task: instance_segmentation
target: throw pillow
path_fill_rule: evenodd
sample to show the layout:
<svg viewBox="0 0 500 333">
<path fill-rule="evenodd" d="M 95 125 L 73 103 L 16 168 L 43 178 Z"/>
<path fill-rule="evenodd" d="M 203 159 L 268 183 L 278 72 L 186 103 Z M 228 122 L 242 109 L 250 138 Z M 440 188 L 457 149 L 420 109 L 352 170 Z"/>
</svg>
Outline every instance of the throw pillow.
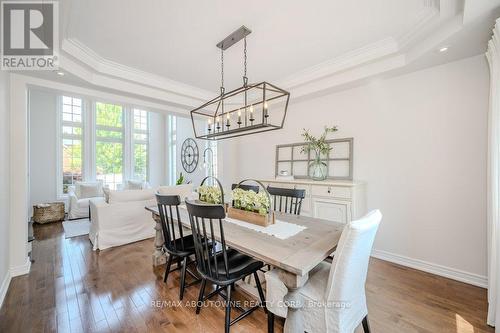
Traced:
<svg viewBox="0 0 500 333">
<path fill-rule="evenodd" d="M 141 181 L 129 180 L 125 182 L 127 183 L 126 184 L 124 189 L 129 190 L 139 190 L 144 188 L 144 182 Z"/>
<path fill-rule="evenodd" d="M 98 185 L 99 184 L 80 184 L 80 195 L 79 199 L 88 198 L 100 197 L 102 194 Z"/>
</svg>

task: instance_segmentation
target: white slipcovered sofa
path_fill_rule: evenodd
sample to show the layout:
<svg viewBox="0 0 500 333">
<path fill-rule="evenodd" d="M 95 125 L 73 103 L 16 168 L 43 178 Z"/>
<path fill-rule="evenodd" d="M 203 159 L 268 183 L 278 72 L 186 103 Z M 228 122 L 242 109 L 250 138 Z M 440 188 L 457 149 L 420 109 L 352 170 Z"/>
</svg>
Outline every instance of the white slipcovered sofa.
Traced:
<svg viewBox="0 0 500 333">
<path fill-rule="evenodd" d="M 180 195 L 182 200 L 192 192 L 192 185 L 181 185 L 179 186 L 163 186 L 156 189 L 128 190 L 105 190 L 106 195 L 105 198 L 94 199 L 90 201 L 91 219 L 91 225 L 89 235 L 94 250 L 101 250 L 134 242 L 149 238 L 154 237 L 155 233 L 155 223 L 152 218 L 151 213 L 145 210 L 145 206 L 152 206 L 156 205 L 156 200 L 155 195 L 158 191 L 161 194 L 173 194 Z"/>
<path fill-rule="evenodd" d="M 68 187 L 69 206 L 68 213 L 68 218 L 72 219 L 89 218 L 89 210 L 90 200 L 104 197 L 103 186 L 102 181 L 96 181 L 94 182 L 77 182 L 73 185 Z"/>
</svg>

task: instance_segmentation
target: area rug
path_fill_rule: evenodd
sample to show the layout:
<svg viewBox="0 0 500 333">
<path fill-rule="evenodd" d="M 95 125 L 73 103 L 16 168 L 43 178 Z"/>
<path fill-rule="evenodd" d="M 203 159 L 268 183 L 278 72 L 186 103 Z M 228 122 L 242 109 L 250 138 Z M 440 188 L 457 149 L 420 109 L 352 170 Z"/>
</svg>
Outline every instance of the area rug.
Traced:
<svg viewBox="0 0 500 333">
<path fill-rule="evenodd" d="M 90 222 L 89 219 L 78 219 L 80 220 L 69 221 L 65 221 L 62 223 L 64 230 L 65 234 L 65 238 L 70 238 L 79 236 L 86 235 L 89 233 L 90 226 Z"/>
</svg>

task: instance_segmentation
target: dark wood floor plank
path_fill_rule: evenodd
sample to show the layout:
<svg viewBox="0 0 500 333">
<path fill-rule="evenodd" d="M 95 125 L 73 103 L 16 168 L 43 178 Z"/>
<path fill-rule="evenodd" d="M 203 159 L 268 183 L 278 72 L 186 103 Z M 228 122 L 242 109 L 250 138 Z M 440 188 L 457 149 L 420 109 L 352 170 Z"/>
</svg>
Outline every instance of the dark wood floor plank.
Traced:
<svg viewBox="0 0 500 333">
<path fill-rule="evenodd" d="M 152 239 L 98 252 L 94 252 L 86 236 L 65 240 L 61 223 L 34 226 L 36 239 L 33 245 L 34 260 L 30 275 L 13 278 L 0 313 L 0 332 L 14 333 L 35 332 L 120 332 L 140 333 L 145 332 L 222 332 L 224 328 L 224 308 L 213 305 L 221 298 L 216 297 L 204 307 L 199 315 L 195 314 L 194 304 L 198 296 L 198 285 L 186 289 L 184 300 L 178 304 L 179 273 L 175 272 L 170 275 L 167 285 L 162 282 L 164 267 L 153 268 L 151 264 Z M 485 324 L 487 310 L 486 293 L 483 289 L 372 258 L 367 281 L 367 296 L 372 332 L 396 333 L 494 333 L 493 329 Z M 231 333 L 254 333 L 267 331 L 267 321 L 263 311 L 257 311 L 231 328 Z M 239 300 L 248 299 L 246 295 L 237 290 L 234 297 Z M 283 320 L 277 319 L 276 332 L 282 332 Z M 361 333 L 363 328 L 358 328 L 355 333 Z"/>
</svg>

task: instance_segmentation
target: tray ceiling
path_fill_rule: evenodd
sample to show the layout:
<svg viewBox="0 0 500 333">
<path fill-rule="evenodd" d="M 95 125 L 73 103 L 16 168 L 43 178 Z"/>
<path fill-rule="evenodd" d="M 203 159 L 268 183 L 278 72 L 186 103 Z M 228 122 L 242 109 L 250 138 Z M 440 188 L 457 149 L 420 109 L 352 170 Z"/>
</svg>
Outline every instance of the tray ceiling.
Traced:
<svg viewBox="0 0 500 333">
<path fill-rule="evenodd" d="M 298 1 L 281 0 L 233 1 L 228 0 L 206 1 L 168 1 L 79 0 L 72 1 L 67 22 L 67 37 L 78 41 L 108 60 L 208 90 L 216 91 L 220 83 L 220 53 L 215 44 L 244 23 L 254 32 L 248 37 L 249 73 L 251 81 L 277 80 L 296 72 L 375 42 L 389 38 L 398 38 L 419 23 L 423 11 L 429 8 L 428 1 L 414 0 Z M 228 87 L 241 85 L 242 47 L 240 43 L 227 50 L 225 60 Z"/>
<path fill-rule="evenodd" d="M 253 30 L 248 39 L 248 65 L 250 82 L 268 80 L 292 91 L 292 100 L 352 86 L 378 76 L 415 70 L 483 53 L 500 6 L 500 0 L 360 0 L 342 1 L 320 0 L 311 1 L 261 0 L 250 1 L 218 0 L 208 1 L 106 0 L 74 0 L 61 2 L 61 21 L 62 51 L 60 59 L 61 67 L 75 81 L 81 80 L 82 84 L 138 95 L 188 109 L 217 94 L 220 83 L 220 51 L 214 45 L 242 24 Z M 226 89 L 231 89 L 241 85 L 242 59 L 242 46 L 240 42 L 225 52 Z M 442 55 L 435 50 L 444 45 L 451 45 L 450 50 Z"/>
</svg>

